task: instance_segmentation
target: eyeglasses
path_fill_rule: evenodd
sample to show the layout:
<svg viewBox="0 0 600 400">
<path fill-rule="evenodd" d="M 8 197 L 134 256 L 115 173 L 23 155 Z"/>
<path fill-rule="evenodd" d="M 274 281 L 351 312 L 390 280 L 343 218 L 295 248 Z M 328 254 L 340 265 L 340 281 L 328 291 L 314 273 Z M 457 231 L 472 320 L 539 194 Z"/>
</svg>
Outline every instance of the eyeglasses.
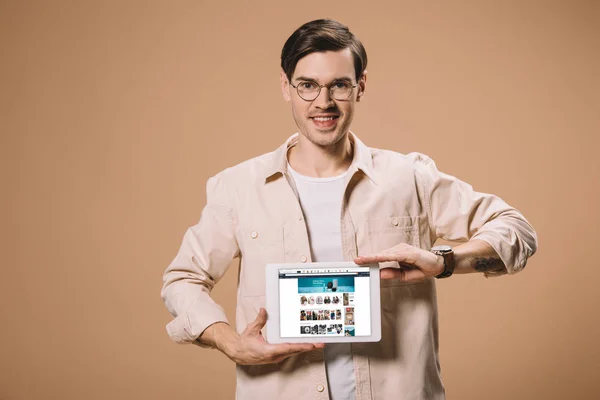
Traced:
<svg viewBox="0 0 600 400">
<path fill-rule="evenodd" d="M 358 86 L 357 84 L 353 85 L 349 82 L 345 81 L 335 81 L 328 85 L 320 85 L 313 81 L 300 81 L 296 87 L 290 80 L 290 85 L 296 89 L 299 96 L 306 101 L 314 101 L 319 95 L 322 87 L 328 88 L 330 96 L 334 99 L 340 101 L 347 100 L 351 95 L 354 88 Z"/>
</svg>

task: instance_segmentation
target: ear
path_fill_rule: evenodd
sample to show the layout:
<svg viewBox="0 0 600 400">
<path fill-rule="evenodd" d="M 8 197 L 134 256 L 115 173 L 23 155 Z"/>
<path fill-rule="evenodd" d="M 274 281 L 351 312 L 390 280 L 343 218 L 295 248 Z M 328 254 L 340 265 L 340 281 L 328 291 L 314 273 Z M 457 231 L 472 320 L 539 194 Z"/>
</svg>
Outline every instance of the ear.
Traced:
<svg viewBox="0 0 600 400">
<path fill-rule="evenodd" d="M 365 70 L 362 74 L 358 82 L 358 87 L 357 102 L 361 100 L 361 98 L 364 94 L 366 86 L 367 74 L 367 70 Z"/>
<path fill-rule="evenodd" d="M 280 80 L 281 88 L 284 100 L 288 103 L 291 99 L 289 88 L 289 85 L 287 77 L 284 71 L 280 69 Z"/>
</svg>

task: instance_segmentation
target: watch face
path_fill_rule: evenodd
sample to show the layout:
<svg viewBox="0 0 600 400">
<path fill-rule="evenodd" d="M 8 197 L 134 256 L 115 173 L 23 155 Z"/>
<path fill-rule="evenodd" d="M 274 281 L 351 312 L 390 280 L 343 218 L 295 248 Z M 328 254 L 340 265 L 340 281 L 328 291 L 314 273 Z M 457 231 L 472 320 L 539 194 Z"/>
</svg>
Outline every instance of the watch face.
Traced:
<svg viewBox="0 0 600 400">
<path fill-rule="evenodd" d="M 448 252 L 452 250 L 452 247 L 448 245 L 440 245 L 438 246 L 434 246 L 431 250 L 431 251 L 440 252 Z"/>
</svg>

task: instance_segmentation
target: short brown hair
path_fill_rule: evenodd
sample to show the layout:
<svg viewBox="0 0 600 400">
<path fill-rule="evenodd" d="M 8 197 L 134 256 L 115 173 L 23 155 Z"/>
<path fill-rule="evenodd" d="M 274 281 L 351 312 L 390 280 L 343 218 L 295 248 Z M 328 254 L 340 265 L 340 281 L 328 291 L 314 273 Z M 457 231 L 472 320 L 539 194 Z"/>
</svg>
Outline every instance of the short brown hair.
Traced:
<svg viewBox="0 0 600 400">
<path fill-rule="evenodd" d="M 348 27 L 336 21 L 328 19 L 318 19 L 306 23 L 300 27 L 288 38 L 283 47 L 281 55 L 281 66 L 289 81 L 290 80 L 300 59 L 314 52 L 337 51 L 349 48 L 353 56 L 356 79 L 358 81 L 367 66 L 367 56 L 365 48 L 359 40 L 349 31 Z"/>
</svg>

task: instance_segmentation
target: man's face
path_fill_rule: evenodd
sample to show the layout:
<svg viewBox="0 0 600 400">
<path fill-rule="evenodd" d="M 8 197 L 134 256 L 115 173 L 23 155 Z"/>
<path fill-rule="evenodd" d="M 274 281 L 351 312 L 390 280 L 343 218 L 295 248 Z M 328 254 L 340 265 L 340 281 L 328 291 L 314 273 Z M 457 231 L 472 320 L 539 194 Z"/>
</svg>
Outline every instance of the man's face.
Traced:
<svg viewBox="0 0 600 400">
<path fill-rule="evenodd" d="M 293 116 L 301 134 L 314 144 L 320 146 L 329 146 L 335 144 L 346 135 L 353 119 L 355 103 L 360 100 L 365 87 L 366 71 L 363 75 L 347 100 L 337 100 L 332 98 L 328 89 L 323 86 L 317 98 L 311 101 L 306 101 L 299 96 L 297 90 L 289 84 L 285 72 L 281 71 L 281 82 L 283 94 L 286 101 L 291 101 Z M 321 85 L 328 85 L 341 80 L 349 80 L 352 85 L 357 84 L 355 76 L 354 63 L 351 51 L 347 49 L 339 51 L 316 52 L 308 55 L 299 60 L 291 80 L 295 87 L 302 81 L 313 81 Z"/>
</svg>

